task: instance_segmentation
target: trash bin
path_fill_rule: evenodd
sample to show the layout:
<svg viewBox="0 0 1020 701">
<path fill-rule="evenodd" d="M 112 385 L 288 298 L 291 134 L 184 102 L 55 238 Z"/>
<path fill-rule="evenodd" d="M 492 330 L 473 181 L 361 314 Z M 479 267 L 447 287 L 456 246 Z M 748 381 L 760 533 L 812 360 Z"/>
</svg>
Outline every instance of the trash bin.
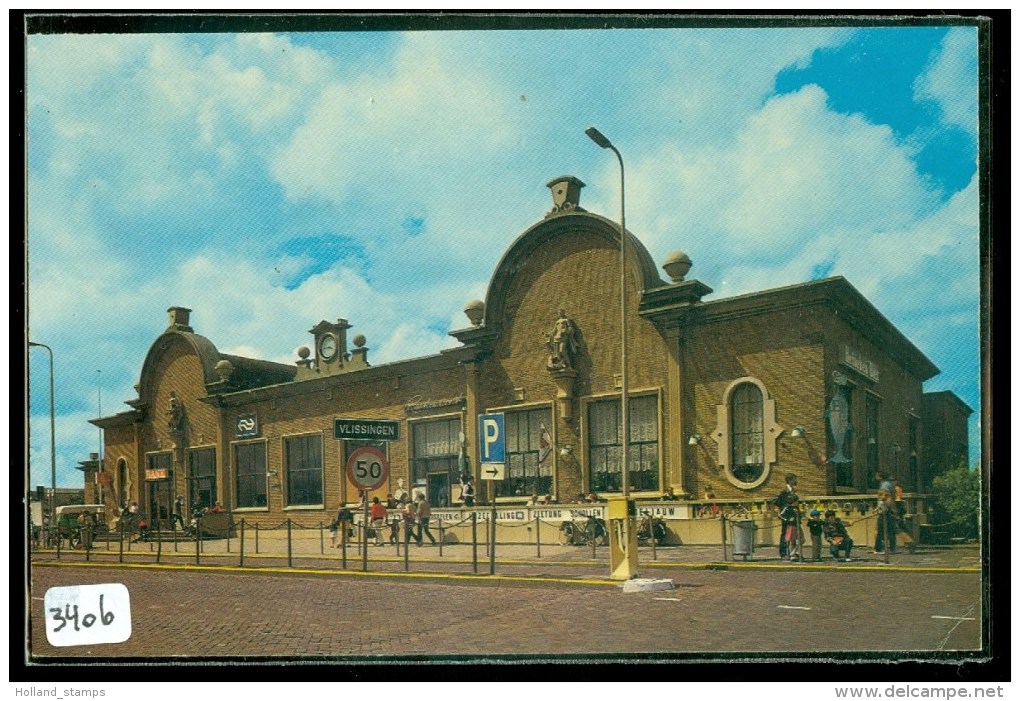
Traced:
<svg viewBox="0 0 1020 701">
<path fill-rule="evenodd" d="M 733 556 L 742 555 L 746 561 L 748 555 L 753 555 L 753 551 L 755 524 L 751 519 L 743 520 L 731 521 L 732 533 L 732 552 Z"/>
</svg>

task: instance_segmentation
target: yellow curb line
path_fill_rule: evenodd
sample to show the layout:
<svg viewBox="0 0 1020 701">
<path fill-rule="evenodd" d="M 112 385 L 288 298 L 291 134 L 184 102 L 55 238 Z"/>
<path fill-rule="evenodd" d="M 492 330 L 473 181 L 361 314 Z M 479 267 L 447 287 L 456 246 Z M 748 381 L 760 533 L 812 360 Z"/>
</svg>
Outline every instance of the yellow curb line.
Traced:
<svg viewBox="0 0 1020 701">
<path fill-rule="evenodd" d="M 514 576 L 498 575 L 440 573 L 386 572 L 364 572 L 356 570 L 338 570 L 291 568 L 245 568 L 233 566 L 215 566 L 139 563 L 71 562 L 35 562 L 32 566 L 47 567 L 97 567 L 137 569 L 178 570 L 200 572 L 233 572 L 249 574 L 307 574 L 323 576 L 353 576 L 428 579 L 445 579 L 481 582 L 502 581 L 512 582 L 523 581 L 542 583 L 583 584 L 620 586 L 622 582 L 608 580 L 555 578 L 524 575 Z"/>
</svg>

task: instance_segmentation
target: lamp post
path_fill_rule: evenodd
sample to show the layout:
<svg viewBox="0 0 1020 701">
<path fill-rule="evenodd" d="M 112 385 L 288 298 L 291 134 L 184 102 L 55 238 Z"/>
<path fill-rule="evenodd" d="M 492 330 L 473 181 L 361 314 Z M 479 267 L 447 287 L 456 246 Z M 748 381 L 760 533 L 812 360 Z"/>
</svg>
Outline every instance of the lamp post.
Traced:
<svg viewBox="0 0 1020 701">
<path fill-rule="evenodd" d="M 612 150 L 618 159 L 620 170 L 620 198 L 621 202 L 620 233 L 621 327 L 621 390 L 622 456 L 621 460 L 622 480 L 621 488 L 624 504 L 622 543 L 622 560 L 618 563 L 612 563 L 614 553 L 611 554 L 611 577 L 618 579 L 629 579 L 636 576 L 637 561 L 636 533 L 630 508 L 629 447 L 628 365 L 627 360 L 627 308 L 626 285 L 626 239 L 625 216 L 625 173 L 622 155 L 609 139 L 593 126 L 585 130 L 586 135 L 601 148 Z"/>
<path fill-rule="evenodd" d="M 55 491 L 56 487 L 55 448 L 55 426 L 53 353 L 51 348 L 46 344 L 29 341 L 28 344 L 31 347 L 43 347 L 49 354 L 49 388 L 50 396 L 51 460 L 51 488 L 49 517 L 51 526 L 53 525 L 55 514 Z"/>
</svg>

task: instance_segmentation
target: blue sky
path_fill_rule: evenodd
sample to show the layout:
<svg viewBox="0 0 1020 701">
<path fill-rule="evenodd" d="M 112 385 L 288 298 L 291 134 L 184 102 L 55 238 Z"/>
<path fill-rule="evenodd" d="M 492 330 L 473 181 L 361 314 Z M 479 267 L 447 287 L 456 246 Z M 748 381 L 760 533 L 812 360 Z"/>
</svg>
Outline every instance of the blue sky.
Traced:
<svg viewBox="0 0 1020 701">
<path fill-rule="evenodd" d="M 484 295 L 493 268 L 509 244 L 551 206 L 546 181 L 570 173 L 586 182 L 583 207 L 616 218 L 618 165 L 582 133 L 593 123 L 621 149 L 627 164 L 627 222 L 658 262 L 680 247 L 694 259 L 692 275 L 715 289 L 709 300 L 836 275 L 846 277 L 943 370 L 925 389 L 955 391 L 976 411 L 979 407 L 977 116 L 977 32 L 973 27 L 845 28 L 670 29 L 254 34 L 33 35 L 27 46 L 29 268 L 29 321 L 32 339 L 54 347 L 58 484 L 81 484 L 75 464 L 98 449 L 98 429 L 90 425 L 102 396 L 103 415 L 125 410 L 149 345 L 165 329 L 168 306 L 190 306 L 193 326 L 225 352 L 292 363 L 315 322 L 343 317 L 366 336 L 374 364 L 433 353 L 456 343 L 445 332 L 465 326 L 464 302 Z M 31 484 L 49 484 L 48 356 L 35 348 L 30 354 Z M 972 461 L 978 458 L 978 413 L 971 420 Z"/>
</svg>

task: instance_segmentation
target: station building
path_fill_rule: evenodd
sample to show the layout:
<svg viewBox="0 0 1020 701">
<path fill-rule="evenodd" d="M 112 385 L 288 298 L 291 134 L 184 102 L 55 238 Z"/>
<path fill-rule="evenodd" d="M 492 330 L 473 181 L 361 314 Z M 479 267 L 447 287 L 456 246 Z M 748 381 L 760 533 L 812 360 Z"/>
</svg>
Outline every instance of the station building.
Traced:
<svg viewBox="0 0 1020 701">
<path fill-rule="evenodd" d="M 580 207 L 581 180 L 566 175 L 549 183 L 554 207 L 510 244 L 492 275 L 485 299 L 467 303 L 465 327 L 449 331 L 460 344 L 434 355 L 378 365 L 369 362 L 367 340 L 344 318 L 315 322 L 292 365 L 224 354 L 192 325 L 191 309 L 170 307 L 167 329 L 150 345 L 128 411 L 92 420 L 103 430 L 109 505 L 136 500 L 150 514 L 169 520 L 174 497 L 184 494 L 187 504 L 221 504 L 250 521 L 316 523 L 331 519 L 339 504 L 358 501 L 358 492 L 344 471 L 354 449 L 374 444 L 386 453 L 391 477 L 369 496 L 419 489 L 436 508 L 459 506 L 463 474 L 473 475 L 479 501 L 520 506 L 534 493 L 566 504 L 591 491 L 605 496 L 621 490 L 621 233 L 619 224 Z M 709 285 L 689 277 L 692 263 L 679 251 L 664 261 L 665 281 L 639 238 L 626 232 L 626 304 L 631 492 L 639 500 L 658 500 L 669 487 L 682 499 L 699 500 L 709 490 L 720 500 L 764 501 L 778 493 L 788 472 L 799 476 L 799 493 L 821 497 L 873 493 L 877 470 L 893 473 L 908 492 L 922 492 L 950 457 L 943 453 L 966 445 L 968 406 L 949 392 L 926 394 L 922 384 L 940 371 L 847 280 L 837 277 L 716 300 Z M 487 482 L 480 473 L 478 415 L 504 413 L 507 452 L 505 480 Z M 396 420 L 396 440 L 376 441 L 337 436 L 336 419 Z"/>
</svg>

